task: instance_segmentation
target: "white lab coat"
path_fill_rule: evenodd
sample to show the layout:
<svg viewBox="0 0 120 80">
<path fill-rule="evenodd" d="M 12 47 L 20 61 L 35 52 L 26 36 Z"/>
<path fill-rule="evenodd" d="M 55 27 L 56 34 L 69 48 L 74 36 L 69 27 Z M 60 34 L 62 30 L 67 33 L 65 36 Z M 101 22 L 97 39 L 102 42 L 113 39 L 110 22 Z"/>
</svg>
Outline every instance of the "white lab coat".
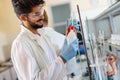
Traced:
<svg viewBox="0 0 120 80">
<path fill-rule="evenodd" d="M 58 33 L 51 28 L 47 27 L 39 30 L 38 31 L 41 35 L 41 36 L 37 35 L 34 34 L 23 26 L 21 27 L 21 31 L 15 40 L 14 40 L 11 51 L 11 57 L 13 64 L 14 67 L 18 76 L 19 80 L 63 80 L 63 76 L 64 78 L 66 75 L 66 71 L 65 66 L 63 62 L 59 56 L 60 52 L 64 42 L 64 36 Z M 66 80 L 65 77 L 64 80 Z M 42 40 L 43 42 L 40 41 Z M 42 36 L 42 38 L 40 37 Z"/>
</svg>

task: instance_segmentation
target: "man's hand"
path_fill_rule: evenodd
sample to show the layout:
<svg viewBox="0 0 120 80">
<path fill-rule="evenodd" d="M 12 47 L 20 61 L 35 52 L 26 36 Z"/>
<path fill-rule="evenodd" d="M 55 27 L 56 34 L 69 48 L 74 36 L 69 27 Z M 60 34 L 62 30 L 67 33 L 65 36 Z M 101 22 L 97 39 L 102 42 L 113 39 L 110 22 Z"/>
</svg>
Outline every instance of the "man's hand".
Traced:
<svg viewBox="0 0 120 80">
<path fill-rule="evenodd" d="M 78 49 L 78 39 L 75 39 L 72 43 L 68 45 L 66 39 L 65 40 L 63 50 L 61 54 L 61 57 L 65 63 L 66 62 L 68 61 L 75 56 L 76 56 Z"/>
</svg>

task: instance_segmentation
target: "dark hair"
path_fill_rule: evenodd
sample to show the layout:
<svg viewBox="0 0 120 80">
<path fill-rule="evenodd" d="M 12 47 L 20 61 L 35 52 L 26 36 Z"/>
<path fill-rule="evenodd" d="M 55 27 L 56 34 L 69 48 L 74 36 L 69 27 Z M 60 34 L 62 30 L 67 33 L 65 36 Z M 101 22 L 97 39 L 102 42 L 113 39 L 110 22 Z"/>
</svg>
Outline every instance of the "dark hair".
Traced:
<svg viewBox="0 0 120 80">
<path fill-rule="evenodd" d="M 31 12 L 33 7 L 34 7 L 40 4 L 43 4 L 45 2 L 42 0 L 12 0 L 12 4 L 14 8 L 14 10 L 17 16 L 19 17 L 20 14 L 27 14 Z"/>
</svg>

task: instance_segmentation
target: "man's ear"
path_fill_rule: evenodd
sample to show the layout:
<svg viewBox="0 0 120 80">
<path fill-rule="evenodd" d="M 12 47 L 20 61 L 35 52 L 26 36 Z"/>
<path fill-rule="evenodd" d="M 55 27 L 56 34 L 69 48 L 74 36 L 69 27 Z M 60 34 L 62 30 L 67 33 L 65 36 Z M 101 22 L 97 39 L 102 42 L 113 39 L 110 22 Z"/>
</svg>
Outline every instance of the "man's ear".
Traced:
<svg viewBox="0 0 120 80">
<path fill-rule="evenodd" d="M 27 17 L 24 15 L 22 14 L 19 16 L 20 20 L 25 21 L 27 20 Z"/>
</svg>

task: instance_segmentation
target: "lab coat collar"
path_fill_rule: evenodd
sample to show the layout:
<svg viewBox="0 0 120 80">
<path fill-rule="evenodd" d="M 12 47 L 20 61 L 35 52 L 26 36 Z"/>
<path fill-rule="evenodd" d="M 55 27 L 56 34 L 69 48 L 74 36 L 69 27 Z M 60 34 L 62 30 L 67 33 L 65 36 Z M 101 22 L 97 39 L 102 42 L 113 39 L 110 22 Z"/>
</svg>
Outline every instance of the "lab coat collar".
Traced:
<svg viewBox="0 0 120 80">
<path fill-rule="evenodd" d="M 22 25 L 21 26 L 21 31 L 27 33 L 30 38 L 35 40 L 35 38 L 36 40 L 38 35 L 33 33 L 25 27 Z M 41 35 L 45 35 L 46 34 L 43 28 L 39 29 L 38 28 L 38 33 Z"/>
<path fill-rule="evenodd" d="M 38 29 L 38 32 L 43 35 L 44 35 L 54 30 L 53 29 L 53 28 L 47 26 L 45 27 L 44 27 L 40 29 Z"/>
</svg>

